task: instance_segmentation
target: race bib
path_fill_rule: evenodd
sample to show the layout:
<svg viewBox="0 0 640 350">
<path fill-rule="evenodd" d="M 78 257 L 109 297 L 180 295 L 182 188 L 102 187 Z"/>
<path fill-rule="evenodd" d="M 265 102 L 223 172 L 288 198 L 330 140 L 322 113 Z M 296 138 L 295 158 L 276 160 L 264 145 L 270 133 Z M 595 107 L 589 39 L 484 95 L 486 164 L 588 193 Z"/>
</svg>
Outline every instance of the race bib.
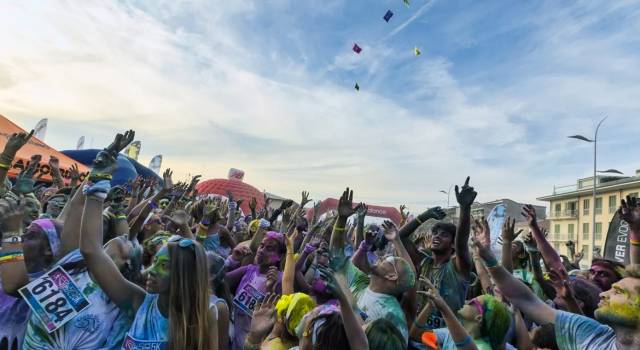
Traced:
<svg viewBox="0 0 640 350">
<path fill-rule="evenodd" d="M 446 325 L 443 318 L 442 318 L 436 315 L 438 314 L 432 313 L 424 324 L 430 329 L 444 328 Z"/>
<path fill-rule="evenodd" d="M 32 310 L 38 317 L 49 333 L 53 332 L 75 317 L 79 313 L 90 305 L 89 301 L 83 294 L 75 282 L 62 267 L 58 266 L 39 278 L 31 282 L 19 290 L 19 292 Z"/>
<path fill-rule="evenodd" d="M 233 300 L 233 304 L 239 308 L 245 313 L 251 317 L 257 303 L 263 299 L 265 295 L 252 286 L 247 283 L 243 288 Z"/>
<path fill-rule="evenodd" d="M 127 350 L 164 350 L 166 342 L 164 341 L 148 341 L 138 340 L 133 338 L 128 333 L 123 343 L 122 349 Z"/>
</svg>

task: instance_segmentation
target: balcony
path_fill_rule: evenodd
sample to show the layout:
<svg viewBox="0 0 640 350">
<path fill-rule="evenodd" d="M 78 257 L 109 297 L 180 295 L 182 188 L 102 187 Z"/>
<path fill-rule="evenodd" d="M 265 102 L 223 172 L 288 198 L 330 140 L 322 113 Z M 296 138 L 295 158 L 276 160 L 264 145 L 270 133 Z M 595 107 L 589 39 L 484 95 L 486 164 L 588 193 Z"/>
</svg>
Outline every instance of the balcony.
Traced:
<svg viewBox="0 0 640 350">
<path fill-rule="evenodd" d="M 577 218 L 578 216 L 578 210 L 565 210 L 563 211 L 556 211 L 552 212 L 551 218 L 554 219 L 568 219 Z"/>
</svg>

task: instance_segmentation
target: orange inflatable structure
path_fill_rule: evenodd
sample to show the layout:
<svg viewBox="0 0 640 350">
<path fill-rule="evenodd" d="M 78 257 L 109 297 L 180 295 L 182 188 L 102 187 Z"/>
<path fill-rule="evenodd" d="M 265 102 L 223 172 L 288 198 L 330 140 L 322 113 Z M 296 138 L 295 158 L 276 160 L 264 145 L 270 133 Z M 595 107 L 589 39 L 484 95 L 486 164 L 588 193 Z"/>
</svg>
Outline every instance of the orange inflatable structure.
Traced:
<svg viewBox="0 0 640 350">
<path fill-rule="evenodd" d="M 257 208 L 262 208 L 264 205 L 264 197 L 261 191 L 249 184 L 243 182 L 244 174 L 243 170 L 233 169 L 233 168 L 229 170 L 228 179 L 212 179 L 201 182 L 197 185 L 198 196 L 217 195 L 227 197 L 228 192 L 231 192 L 235 200 L 242 199 L 243 201 L 241 208 L 244 213 L 250 213 L 249 202 L 253 196 L 257 200 Z"/>
<path fill-rule="evenodd" d="M 34 136 L 29 141 L 29 142 L 18 151 L 10 168 L 8 174 L 9 177 L 16 177 L 22 170 L 28 166 L 32 155 L 39 154 L 43 156 L 34 177 L 35 178 L 42 174 L 40 181 L 51 182 L 50 169 L 48 163 L 51 156 L 56 156 L 59 160 L 61 174 L 66 184 L 70 182 L 69 169 L 75 163 L 82 175 L 81 180 L 88 174 L 89 168 L 65 155 L 49 146 Z M 2 115 L 0 115 L 0 151 L 3 150 L 10 136 L 14 133 L 25 132 L 24 130 Z"/>
</svg>

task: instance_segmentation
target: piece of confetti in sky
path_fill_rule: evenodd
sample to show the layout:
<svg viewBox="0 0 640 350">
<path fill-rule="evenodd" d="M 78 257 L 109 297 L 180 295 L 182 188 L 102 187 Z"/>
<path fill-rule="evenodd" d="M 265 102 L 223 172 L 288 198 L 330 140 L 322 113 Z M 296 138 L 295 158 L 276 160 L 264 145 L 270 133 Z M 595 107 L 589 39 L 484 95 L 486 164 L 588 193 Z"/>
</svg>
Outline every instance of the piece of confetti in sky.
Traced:
<svg viewBox="0 0 640 350">
<path fill-rule="evenodd" d="M 415 48 L 414 46 L 414 52 L 416 56 L 422 55 L 421 54 L 421 53 L 420 49 L 416 46 Z"/>
<path fill-rule="evenodd" d="M 359 47 L 355 42 L 353 46 L 353 51 L 358 54 L 363 50 L 361 49 L 363 48 Z"/>
<path fill-rule="evenodd" d="M 392 17 L 393 16 L 393 12 L 390 10 L 388 10 L 384 16 L 383 18 L 386 22 L 390 22 L 389 21 Z"/>
<path fill-rule="evenodd" d="M 357 82 L 354 87 L 355 89 L 355 90 L 359 91 L 360 89 L 360 87 Z"/>
<path fill-rule="evenodd" d="M 403 0 L 404 4 L 408 7 L 410 6 L 410 0 Z"/>
</svg>

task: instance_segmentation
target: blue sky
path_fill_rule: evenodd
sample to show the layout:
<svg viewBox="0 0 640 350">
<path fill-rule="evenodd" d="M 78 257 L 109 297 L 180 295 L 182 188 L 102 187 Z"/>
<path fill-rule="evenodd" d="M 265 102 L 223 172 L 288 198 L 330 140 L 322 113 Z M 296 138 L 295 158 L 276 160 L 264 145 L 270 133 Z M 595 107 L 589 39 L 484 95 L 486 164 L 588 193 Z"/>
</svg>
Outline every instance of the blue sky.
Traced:
<svg viewBox="0 0 640 350">
<path fill-rule="evenodd" d="M 27 129 L 43 117 L 49 117 L 48 143 L 59 149 L 73 148 L 78 137 L 85 134 L 97 148 L 107 144 L 114 132 L 133 127 L 142 141 L 142 161 L 160 153 L 180 178 L 197 172 L 207 177 L 224 177 L 230 166 L 246 170 L 246 181 L 277 194 L 296 197 L 303 188 L 310 191 L 314 200 L 336 195 L 348 184 L 356 190 L 356 199 L 378 204 L 397 205 L 406 202 L 414 212 L 429 205 L 446 205 L 446 196 L 437 192 L 463 180 L 469 174 L 483 201 L 506 197 L 528 202 L 591 172 L 591 145 L 565 138 L 573 133 L 590 134 L 601 115 L 610 116 L 601 129 L 600 168 L 616 168 L 632 175 L 640 166 L 638 150 L 640 98 L 640 1 L 412 1 L 408 8 L 399 0 L 294 0 L 162 1 L 1 2 L 0 18 L 5 28 L 0 35 L 0 112 Z M 389 8 L 395 13 L 388 24 L 381 18 Z M 364 49 L 358 56 L 350 50 L 355 41 Z M 413 55 L 415 45 L 423 51 L 421 57 Z M 352 89 L 356 81 L 361 91 Z"/>
</svg>

